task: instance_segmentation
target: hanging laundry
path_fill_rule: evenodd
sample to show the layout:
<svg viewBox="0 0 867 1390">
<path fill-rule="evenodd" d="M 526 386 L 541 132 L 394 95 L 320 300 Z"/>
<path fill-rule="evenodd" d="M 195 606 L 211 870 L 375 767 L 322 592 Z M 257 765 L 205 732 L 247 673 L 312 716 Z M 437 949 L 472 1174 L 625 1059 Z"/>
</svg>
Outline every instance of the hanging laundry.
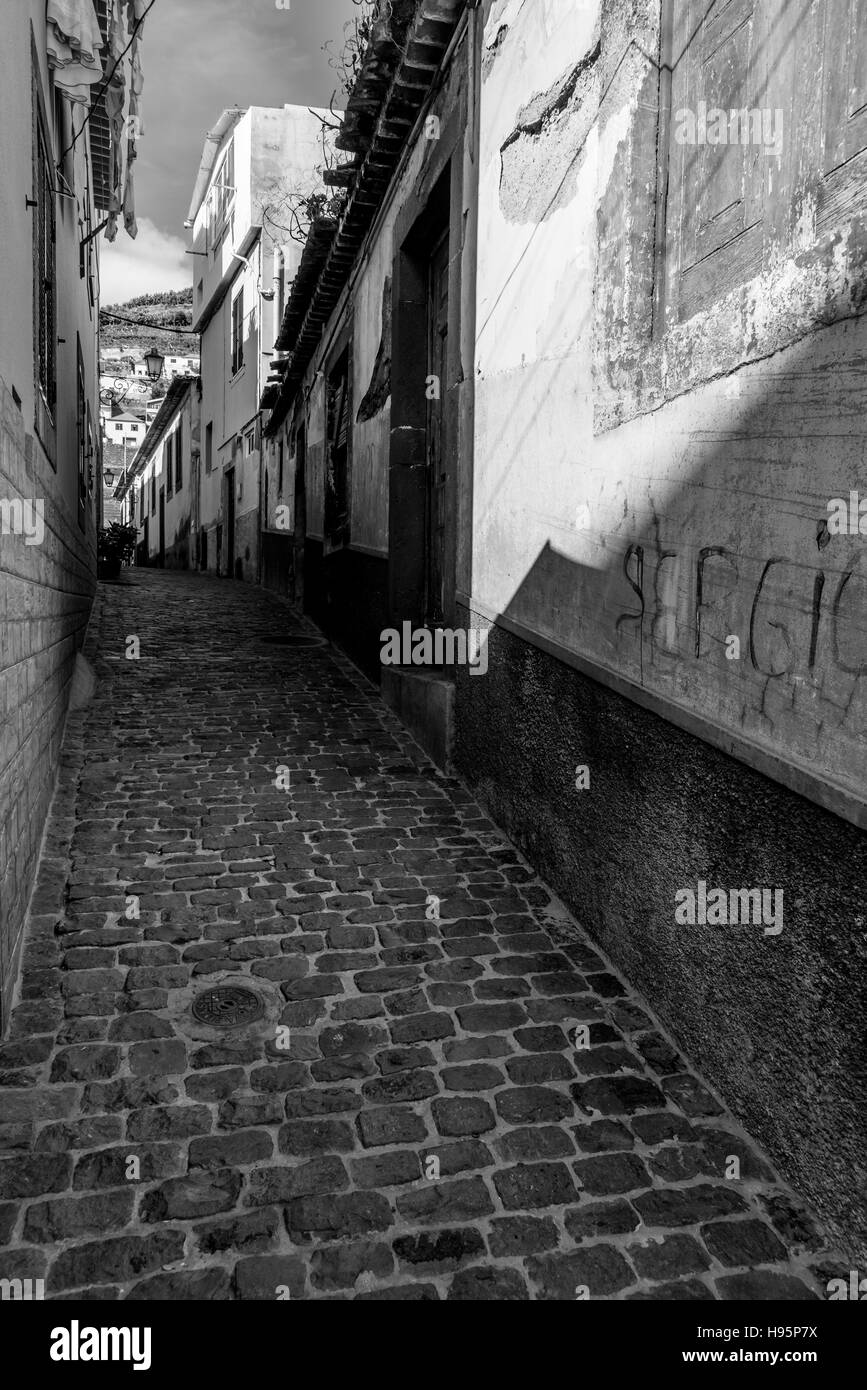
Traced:
<svg viewBox="0 0 867 1390">
<path fill-rule="evenodd" d="M 110 0 L 108 20 L 109 54 L 112 66 L 119 61 L 126 46 L 127 41 L 124 23 L 124 0 Z"/>
<path fill-rule="evenodd" d="M 134 25 L 144 18 L 148 8 L 149 0 L 127 0 L 130 31 Z"/>
<path fill-rule="evenodd" d="M 135 31 L 135 13 L 126 0 L 109 0 L 108 25 L 108 54 L 110 79 L 105 101 L 110 130 L 111 150 L 109 180 L 109 214 L 105 237 L 108 242 L 115 241 L 119 214 L 123 214 L 125 228 L 133 238 L 137 233 L 134 206 L 134 192 L 132 168 L 136 153 L 135 144 L 140 129 L 135 91 L 137 54 L 138 38 L 137 34 L 131 50 L 129 108 L 127 113 L 127 84 L 124 59 L 130 35 Z"/>
<path fill-rule="evenodd" d="M 143 88 L 143 76 L 140 53 L 142 22 L 146 7 L 145 0 L 134 0 L 129 9 L 132 19 L 133 38 L 130 55 L 130 87 L 129 110 L 127 125 L 128 134 L 126 174 L 123 199 L 124 227 L 130 236 L 136 238 L 138 230 L 135 209 L 134 166 L 137 155 L 137 142 L 143 130 L 141 119 L 141 95 Z"/>
<path fill-rule="evenodd" d="M 83 62 L 92 61 L 95 54 L 102 46 L 102 39 L 93 0 L 46 0 L 46 23 L 56 40 L 80 56 Z M 49 45 L 53 41 L 49 33 Z"/>
<path fill-rule="evenodd" d="M 137 235 L 138 229 L 135 212 L 134 171 L 135 152 L 132 148 L 128 159 L 123 204 L 124 225 L 127 232 L 134 240 Z"/>
<path fill-rule="evenodd" d="M 87 104 L 90 100 L 92 87 L 103 78 L 103 67 L 100 55 L 103 41 L 93 0 L 46 0 L 46 47 L 49 66 L 53 72 L 55 84 L 71 101 Z"/>
<path fill-rule="evenodd" d="M 105 93 L 105 106 L 109 124 L 110 140 L 109 185 L 109 219 L 105 235 L 107 241 L 114 242 L 117 231 L 117 215 L 122 206 L 122 192 L 124 180 L 124 146 L 123 142 L 125 99 L 125 81 L 123 73 L 120 69 Z"/>
<path fill-rule="evenodd" d="M 138 230 L 135 209 L 134 167 L 137 154 L 137 140 L 143 132 L 140 101 L 143 85 L 140 45 L 144 19 L 149 7 L 149 0 L 108 0 L 104 104 L 109 127 L 110 142 L 108 216 L 104 237 L 109 243 L 115 240 L 120 216 L 129 235 L 134 238 Z M 55 28 L 54 42 L 59 54 L 63 54 L 64 24 L 81 34 L 82 44 L 88 31 L 89 20 L 85 12 L 93 9 L 93 0 L 46 0 L 57 13 L 60 32 Z M 97 21 L 97 34 L 102 44 Z M 129 58 L 127 79 L 127 53 Z"/>
<path fill-rule="evenodd" d="M 137 123 L 138 98 L 134 90 L 130 93 L 130 113 L 127 124 L 128 132 L 126 173 L 123 198 L 123 212 L 125 229 L 132 238 L 136 238 L 138 229 L 135 213 L 134 166 L 137 155 L 137 138 L 139 131 Z"/>
</svg>

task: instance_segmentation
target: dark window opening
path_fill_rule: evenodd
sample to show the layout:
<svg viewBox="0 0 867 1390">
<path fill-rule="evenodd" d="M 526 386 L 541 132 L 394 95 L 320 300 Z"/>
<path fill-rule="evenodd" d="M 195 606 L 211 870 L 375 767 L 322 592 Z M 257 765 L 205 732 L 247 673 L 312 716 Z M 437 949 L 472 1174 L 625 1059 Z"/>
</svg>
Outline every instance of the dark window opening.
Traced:
<svg viewBox="0 0 867 1390">
<path fill-rule="evenodd" d="M 350 407 L 349 351 L 347 347 L 327 379 L 327 461 L 325 507 L 325 532 L 333 545 L 345 544 L 349 538 L 349 431 Z"/>
<path fill-rule="evenodd" d="M 179 420 L 175 438 L 175 491 L 180 493 L 183 483 L 182 448 L 183 429 L 182 420 Z"/>
<path fill-rule="evenodd" d="M 35 98 L 33 197 L 36 204 L 33 215 L 34 306 L 35 370 L 37 390 L 37 430 L 46 446 L 53 446 L 53 422 L 56 399 L 56 231 L 55 206 L 48 141 L 37 97 Z"/>
<path fill-rule="evenodd" d="M 76 334 L 76 435 L 78 474 L 78 525 L 81 530 L 85 529 L 87 490 L 87 406 L 85 383 L 85 372 L 80 337 Z"/>
<path fill-rule="evenodd" d="M 231 371 L 233 376 L 240 370 L 244 363 L 243 346 L 244 300 L 244 293 L 242 287 L 232 304 L 231 355 Z"/>
</svg>

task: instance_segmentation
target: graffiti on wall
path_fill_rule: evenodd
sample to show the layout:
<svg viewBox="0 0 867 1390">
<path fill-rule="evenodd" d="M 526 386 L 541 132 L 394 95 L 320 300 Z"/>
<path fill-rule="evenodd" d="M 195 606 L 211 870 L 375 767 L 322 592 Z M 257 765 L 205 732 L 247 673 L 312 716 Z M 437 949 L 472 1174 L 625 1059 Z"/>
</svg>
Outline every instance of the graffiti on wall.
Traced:
<svg viewBox="0 0 867 1390">
<path fill-rule="evenodd" d="M 700 668 L 704 683 L 711 663 L 721 671 L 715 713 L 736 714 L 741 732 L 785 737 L 798 752 L 817 761 L 817 771 L 851 786 L 858 777 L 855 746 L 867 731 L 867 688 L 860 679 L 867 675 L 867 565 L 857 544 L 834 553 L 826 525 L 820 522 L 816 539 L 818 562 L 810 555 L 795 559 L 779 552 L 752 557 L 720 545 L 674 548 L 631 543 L 623 554 L 621 596 L 613 616 L 614 639 L 624 655 L 637 659 L 641 684 L 657 685 L 661 675 L 674 680 L 679 697 L 697 695 L 689 677 Z"/>
</svg>

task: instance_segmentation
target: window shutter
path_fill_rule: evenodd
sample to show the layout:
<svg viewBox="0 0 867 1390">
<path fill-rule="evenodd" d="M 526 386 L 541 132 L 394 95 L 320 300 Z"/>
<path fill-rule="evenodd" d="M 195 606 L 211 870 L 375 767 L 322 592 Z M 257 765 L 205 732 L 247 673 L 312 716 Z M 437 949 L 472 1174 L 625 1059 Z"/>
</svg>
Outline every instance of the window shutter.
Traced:
<svg viewBox="0 0 867 1390">
<path fill-rule="evenodd" d="M 336 445 L 337 449 L 345 449 L 347 444 L 348 424 L 348 382 L 344 377 L 341 397 L 337 430 Z"/>
<path fill-rule="evenodd" d="M 56 400 L 55 258 L 55 228 L 54 195 L 44 133 L 37 117 L 36 142 L 35 198 L 37 205 L 35 212 L 35 258 L 37 341 L 37 379 L 49 411 L 53 413 Z"/>
<path fill-rule="evenodd" d="M 734 287 L 758 275 L 762 265 L 764 206 L 770 156 L 756 139 L 750 116 L 772 106 L 768 82 L 769 25 L 777 0 L 732 0 L 725 6 L 708 6 L 707 0 L 674 0 L 673 55 L 666 251 L 668 274 L 666 305 L 679 321 L 687 318 Z M 733 110 L 749 123 L 746 135 L 728 119 Z M 711 116 L 713 111 L 725 112 L 725 127 Z"/>
<path fill-rule="evenodd" d="M 864 213 L 867 203 L 867 0 L 825 0 L 824 22 L 825 26 L 822 70 L 823 100 L 823 144 L 821 166 L 824 175 L 819 192 L 816 228 L 820 235 L 832 233 L 841 225 Z"/>
<path fill-rule="evenodd" d="M 825 103 L 825 173 L 832 173 L 867 148 L 867 0 L 834 0 L 833 4 L 826 1 L 825 74 L 826 80 Z"/>
</svg>

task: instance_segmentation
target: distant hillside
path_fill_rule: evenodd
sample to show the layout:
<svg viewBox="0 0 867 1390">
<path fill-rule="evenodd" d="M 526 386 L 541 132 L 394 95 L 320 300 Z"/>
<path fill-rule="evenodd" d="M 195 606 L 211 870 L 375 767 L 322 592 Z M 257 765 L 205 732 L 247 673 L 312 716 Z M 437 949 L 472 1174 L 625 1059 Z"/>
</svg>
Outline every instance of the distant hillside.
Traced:
<svg viewBox="0 0 867 1390">
<path fill-rule="evenodd" d="M 143 322 L 156 322 L 175 325 L 179 328 L 189 328 L 192 321 L 192 286 L 188 289 L 140 296 L 123 304 L 102 306 L 100 314 L 100 339 L 102 348 L 125 348 L 131 344 L 139 344 L 145 353 L 154 347 L 164 354 L 198 355 L 198 340 L 196 336 L 175 335 L 161 331 L 148 333 L 147 329 L 115 321 L 104 316 L 106 311 Z"/>
</svg>

